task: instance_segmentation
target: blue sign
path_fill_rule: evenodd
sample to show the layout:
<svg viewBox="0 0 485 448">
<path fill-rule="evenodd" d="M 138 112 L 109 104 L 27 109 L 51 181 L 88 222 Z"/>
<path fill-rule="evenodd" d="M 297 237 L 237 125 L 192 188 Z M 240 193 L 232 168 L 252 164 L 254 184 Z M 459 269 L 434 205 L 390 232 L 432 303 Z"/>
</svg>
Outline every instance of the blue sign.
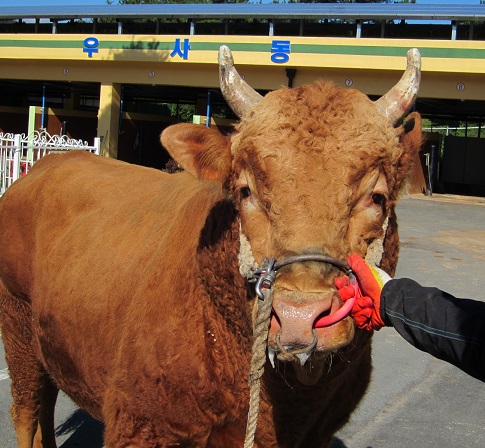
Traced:
<svg viewBox="0 0 485 448">
<path fill-rule="evenodd" d="M 181 39 L 177 37 L 174 44 L 174 48 L 170 55 L 172 58 L 177 55 L 185 60 L 187 60 L 190 47 L 189 39 L 185 38 L 182 45 L 181 43 Z"/>
<path fill-rule="evenodd" d="M 275 63 L 285 63 L 289 61 L 291 50 L 291 44 L 289 40 L 273 40 L 271 50 L 272 55 L 271 56 L 271 61 Z"/>
<path fill-rule="evenodd" d="M 88 53 L 88 58 L 92 58 L 93 53 L 98 53 L 98 48 L 99 42 L 97 38 L 93 37 L 89 37 L 84 40 L 84 45 L 83 52 Z"/>
</svg>

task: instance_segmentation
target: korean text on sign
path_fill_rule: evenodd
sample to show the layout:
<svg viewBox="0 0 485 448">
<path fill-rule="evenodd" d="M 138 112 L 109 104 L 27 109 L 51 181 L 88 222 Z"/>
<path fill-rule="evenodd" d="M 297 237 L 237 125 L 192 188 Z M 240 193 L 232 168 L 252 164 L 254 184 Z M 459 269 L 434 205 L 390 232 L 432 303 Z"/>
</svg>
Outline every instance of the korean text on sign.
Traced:
<svg viewBox="0 0 485 448">
<path fill-rule="evenodd" d="M 187 61 L 190 48 L 190 46 L 189 39 L 184 39 L 182 44 L 180 38 L 176 38 L 174 45 L 174 48 L 170 55 L 172 58 L 177 55 Z"/>
<path fill-rule="evenodd" d="M 272 55 L 271 56 L 271 61 L 275 63 L 285 63 L 289 61 L 291 50 L 291 45 L 289 40 L 273 40 L 271 50 Z"/>
</svg>

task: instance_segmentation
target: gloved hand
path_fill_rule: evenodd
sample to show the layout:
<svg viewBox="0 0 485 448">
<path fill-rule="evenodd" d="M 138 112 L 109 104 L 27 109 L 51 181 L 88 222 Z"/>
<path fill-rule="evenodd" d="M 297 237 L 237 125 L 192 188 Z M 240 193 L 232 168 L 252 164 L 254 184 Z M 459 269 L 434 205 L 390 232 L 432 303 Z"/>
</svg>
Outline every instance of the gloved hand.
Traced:
<svg viewBox="0 0 485 448">
<path fill-rule="evenodd" d="M 354 307 L 351 312 L 357 327 L 368 330 L 378 330 L 386 325 L 380 315 L 380 302 L 382 289 L 385 283 L 391 279 L 389 275 L 377 267 L 367 264 L 363 258 L 356 254 L 353 254 L 348 257 L 347 262 L 356 276 L 358 281 L 359 289 Z M 335 285 L 341 298 L 345 301 L 354 296 L 355 291 L 351 285 L 348 276 L 335 278 Z"/>
</svg>

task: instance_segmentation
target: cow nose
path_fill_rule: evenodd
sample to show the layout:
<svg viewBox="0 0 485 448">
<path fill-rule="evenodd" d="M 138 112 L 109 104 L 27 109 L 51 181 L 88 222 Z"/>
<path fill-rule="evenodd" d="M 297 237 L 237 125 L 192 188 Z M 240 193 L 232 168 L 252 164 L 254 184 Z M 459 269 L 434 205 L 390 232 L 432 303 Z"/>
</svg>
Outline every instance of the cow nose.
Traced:
<svg viewBox="0 0 485 448">
<path fill-rule="evenodd" d="M 327 315 L 331 312 L 332 304 L 332 295 L 314 300 L 297 302 L 281 297 L 275 295 L 273 303 L 273 316 L 271 321 L 270 334 L 273 336 L 278 333 L 280 344 L 287 349 L 297 349 L 310 346 L 314 341 L 314 332 L 315 322 L 323 316 Z"/>
</svg>

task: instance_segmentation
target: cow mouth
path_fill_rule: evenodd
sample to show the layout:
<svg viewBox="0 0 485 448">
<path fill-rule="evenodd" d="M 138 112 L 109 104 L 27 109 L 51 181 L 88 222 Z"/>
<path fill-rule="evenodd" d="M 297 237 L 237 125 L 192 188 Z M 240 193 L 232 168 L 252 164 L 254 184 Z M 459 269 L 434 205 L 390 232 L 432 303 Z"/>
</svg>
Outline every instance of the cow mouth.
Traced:
<svg viewBox="0 0 485 448">
<path fill-rule="evenodd" d="M 326 340 L 322 332 L 326 332 L 325 328 L 312 330 L 313 340 L 309 345 L 301 344 L 295 344 L 291 346 L 283 346 L 278 340 L 278 335 L 273 339 L 274 343 L 267 345 L 267 357 L 274 371 L 279 372 L 286 377 L 288 372 L 292 371 L 299 383 L 310 386 L 316 384 L 322 377 L 325 365 L 330 369 L 332 365 L 332 360 L 333 356 L 349 344 L 353 339 L 355 329 L 351 320 L 344 327 L 343 337 L 339 337 L 337 342 L 334 340 L 328 343 L 324 342 L 323 346 L 319 346 L 322 339 Z M 330 330 L 336 330 L 336 328 L 330 327 Z M 333 327 L 339 327 L 338 324 Z"/>
<path fill-rule="evenodd" d="M 358 288 L 351 270 L 346 262 L 326 255 L 310 254 L 284 258 L 278 261 L 274 258 L 265 261 L 263 268 L 253 272 L 251 278 L 256 281 L 255 292 L 259 299 L 265 301 L 268 294 L 272 301 L 272 314 L 268 337 L 269 357 L 274 369 L 275 365 L 275 354 L 279 361 L 287 361 L 303 371 L 312 370 L 307 364 L 309 358 L 320 358 L 350 343 L 353 336 L 353 325 L 348 317 L 356 300 Z M 329 288 L 313 292 L 311 287 L 302 287 L 296 282 L 291 288 L 287 282 L 272 290 L 279 269 L 297 262 L 320 262 L 330 264 L 344 271 L 348 276 L 355 291 L 354 297 L 343 303 L 339 296 Z"/>
<path fill-rule="evenodd" d="M 312 314 L 304 308 L 300 309 L 296 307 L 279 305 L 278 309 L 284 318 L 285 324 L 281 322 L 278 315 L 273 309 L 270 325 L 270 338 L 268 346 L 268 357 L 274 369 L 276 360 L 286 362 L 290 362 L 295 365 L 295 369 L 305 371 L 313 370 L 316 376 L 318 376 L 314 367 L 316 359 L 336 351 L 350 341 L 349 327 L 353 327 L 348 323 L 342 327 L 348 331 L 341 330 L 339 323 L 348 317 L 356 300 L 355 296 L 342 305 L 340 301 L 332 300 L 326 305 L 321 305 L 327 308 L 313 318 L 313 326 L 307 318 Z M 295 331 L 298 326 L 293 319 L 298 316 L 297 321 L 307 322 L 303 333 Z M 282 337 L 283 331 L 283 325 L 290 325 L 286 331 L 292 337 Z M 306 365 L 311 356 L 313 361 Z M 288 320 L 288 314 L 292 317 Z"/>
<path fill-rule="evenodd" d="M 294 348 L 289 350 L 281 344 L 280 336 L 281 334 L 281 330 L 278 331 L 275 338 L 276 346 L 278 347 L 278 351 L 277 358 L 282 361 L 293 361 L 296 357 L 299 361 L 300 365 L 303 366 L 306 362 L 315 349 L 317 345 L 318 341 L 318 335 L 315 329 L 312 331 L 313 339 L 312 343 L 305 347 L 298 348 Z M 272 362 L 274 368 L 274 358 Z"/>
<path fill-rule="evenodd" d="M 311 386 L 317 383 L 321 379 L 323 370 L 326 363 L 330 366 L 331 362 L 332 353 L 318 353 L 314 351 L 310 353 L 301 353 L 294 355 L 298 358 L 299 362 L 292 362 L 291 367 L 298 381 L 304 385 Z M 280 370 L 281 363 L 284 363 L 279 358 L 280 352 L 269 347 L 268 348 L 268 357 L 274 370 L 279 371 L 286 376 L 289 373 L 286 367 Z"/>
</svg>

